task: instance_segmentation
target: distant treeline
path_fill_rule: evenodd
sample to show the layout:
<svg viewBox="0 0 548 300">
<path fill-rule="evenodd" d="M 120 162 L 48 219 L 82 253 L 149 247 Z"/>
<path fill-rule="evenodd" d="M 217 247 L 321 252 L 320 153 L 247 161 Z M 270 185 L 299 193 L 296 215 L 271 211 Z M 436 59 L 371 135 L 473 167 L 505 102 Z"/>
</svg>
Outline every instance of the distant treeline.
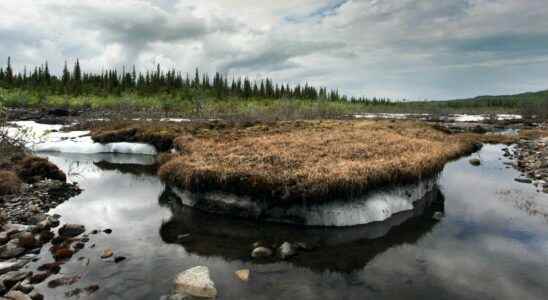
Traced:
<svg viewBox="0 0 548 300">
<path fill-rule="evenodd" d="M 0 68 L 0 88 L 11 89 L 18 89 L 50 95 L 69 95 L 73 96 L 88 95 L 106 96 L 113 95 L 121 95 L 125 93 L 135 93 L 147 96 L 158 94 L 182 95 L 190 98 L 199 95 L 214 97 L 221 99 L 232 97 L 240 98 L 269 99 L 293 99 L 356 102 L 366 104 L 391 104 L 390 99 L 383 99 L 359 97 L 349 97 L 342 95 L 336 90 L 329 90 L 324 87 L 315 87 L 307 84 L 292 86 L 285 84 L 274 83 L 272 79 L 252 80 L 246 77 L 231 78 L 218 72 L 211 77 L 206 73 L 200 73 L 197 68 L 192 74 L 179 72 L 173 69 L 165 71 L 158 65 L 155 71 L 137 72 L 134 65 L 130 70 L 125 68 L 120 72 L 116 69 L 110 69 L 97 73 L 83 72 L 78 59 L 70 70 L 66 62 L 61 76 L 52 75 L 47 62 L 29 71 L 25 68 L 23 72 L 15 72 L 12 67 L 10 57 L 8 59 L 6 68 Z"/>
</svg>

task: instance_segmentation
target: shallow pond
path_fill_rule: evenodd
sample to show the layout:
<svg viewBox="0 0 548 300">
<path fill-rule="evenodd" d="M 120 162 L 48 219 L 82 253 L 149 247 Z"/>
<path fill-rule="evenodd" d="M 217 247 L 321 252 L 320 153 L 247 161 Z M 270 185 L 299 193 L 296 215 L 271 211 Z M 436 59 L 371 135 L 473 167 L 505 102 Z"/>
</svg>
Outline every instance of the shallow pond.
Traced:
<svg viewBox="0 0 548 300">
<path fill-rule="evenodd" d="M 79 275 L 81 279 L 73 285 L 51 289 L 44 283 L 36 287 L 49 299 L 62 299 L 68 290 L 97 284 L 101 287 L 92 297 L 99 299 L 158 299 L 172 290 L 174 276 L 185 269 L 199 265 L 208 266 L 219 291 L 219 299 L 528 299 L 547 299 L 548 288 L 548 195 L 538 193 L 532 185 L 518 183 L 513 180 L 520 173 L 503 165 L 501 146 L 487 146 L 472 156 L 480 156 L 483 162 L 480 167 L 472 167 L 465 158 L 449 163 L 439 177 L 438 188 L 427 203 L 418 203 L 415 210 L 398 214 L 385 221 L 357 227 L 333 229 L 307 228 L 285 225 L 260 224 L 205 214 L 181 205 L 150 172 L 151 156 L 108 155 L 45 154 L 85 190 L 82 194 L 62 204 L 50 212 L 60 214 L 64 222 L 84 224 L 88 230 L 112 228 L 112 234 L 90 235 L 92 241 L 61 269 L 62 275 Z M 302 240 L 318 248 L 302 253 L 286 262 L 275 261 L 255 262 L 249 258 L 252 243 L 260 239 L 278 242 L 286 240 Z M 110 260 L 100 260 L 100 254 L 106 248 L 112 248 L 115 255 L 124 255 L 128 259 L 117 264 Z M 244 283 L 235 278 L 234 271 L 245 268 L 251 269 L 251 281 Z M 53 261 L 45 246 L 36 265 Z M 192 233 L 192 238 L 183 244 L 177 243 L 177 235 Z M 439 221 L 432 218 L 433 211 L 445 211 L 445 217 Z"/>
</svg>

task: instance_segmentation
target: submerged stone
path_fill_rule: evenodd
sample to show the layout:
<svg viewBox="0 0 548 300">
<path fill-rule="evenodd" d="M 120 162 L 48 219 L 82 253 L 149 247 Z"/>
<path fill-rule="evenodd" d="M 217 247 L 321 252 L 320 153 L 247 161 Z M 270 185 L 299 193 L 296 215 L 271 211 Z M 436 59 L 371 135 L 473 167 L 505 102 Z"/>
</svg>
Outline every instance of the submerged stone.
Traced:
<svg viewBox="0 0 548 300">
<path fill-rule="evenodd" d="M 532 180 L 525 178 L 515 178 L 515 181 L 521 183 L 532 183 Z"/>
<path fill-rule="evenodd" d="M 480 166 L 481 164 L 481 160 L 476 158 L 472 158 L 474 159 L 470 159 L 469 162 L 471 165 L 476 166 Z"/>
<path fill-rule="evenodd" d="M 188 294 L 196 297 L 209 298 L 213 298 L 217 296 L 217 290 L 214 283 L 210 277 L 210 273 L 208 268 L 204 266 L 197 266 L 178 274 L 175 280 L 176 288 L 177 293 Z"/>
<path fill-rule="evenodd" d="M 243 269 L 235 272 L 236 277 L 242 281 L 246 282 L 249 281 L 250 274 L 250 270 L 248 269 Z"/>
<path fill-rule="evenodd" d="M 281 259 L 286 259 L 296 254 L 296 251 L 293 245 L 288 242 L 284 242 L 278 249 L 278 253 Z"/>
<path fill-rule="evenodd" d="M 59 235 L 63 237 L 75 237 L 85 232 L 85 226 L 77 224 L 65 224 L 64 226 L 59 229 Z"/>
</svg>

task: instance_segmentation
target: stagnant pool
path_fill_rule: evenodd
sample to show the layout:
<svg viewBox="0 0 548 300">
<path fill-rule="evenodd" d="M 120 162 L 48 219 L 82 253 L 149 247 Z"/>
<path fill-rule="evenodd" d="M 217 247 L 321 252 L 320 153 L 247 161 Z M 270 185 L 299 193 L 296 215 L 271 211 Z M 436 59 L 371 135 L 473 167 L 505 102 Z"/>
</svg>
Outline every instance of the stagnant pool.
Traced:
<svg viewBox="0 0 548 300">
<path fill-rule="evenodd" d="M 64 222 L 84 224 L 88 230 L 109 228 L 114 231 L 109 235 L 102 233 L 91 236 L 91 242 L 61 269 L 61 275 L 77 275 L 81 278 L 76 284 L 51 289 L 44 283 L 35 287 L 49 299 L 63 299 L 67 290 L 99 284 L 100 288 L 92 297 L 99 299 L 158 299 L 171 291 L 176 274 L 188 268 L 200 265 L 208 266 L 219 293 L 218 299 L 517 299 L 547 299 L 548 288 L 548 195 L 537 192 L 532 185 L 518 183 L 513 180 L 520 173 L 503 165 L 501 146 L 487 146 L 473 156 L 481 156 L 481 167 L 471 166 L 465 158 L 449 163 L 439 177 L 438 186 L 426 202 L 417 202 L 415 210 L 398 214 L 383 222 L 348 228 L 306 228 L 286 225 L 260 224 L 207 214 L 183 206 L 150 171 L 151 156 L 113 155 L 42 154 L 58 165 L 85 190 L 82 194 L 62 204 L 50 212 L 60 214 Z M 276 241 L 301 240 L 316 246 L 313 251 L 303 252 L 286 262 L 272 261 L 255 262 L 250 257 L 251 245 L 258 240 Z M 128 259 L 117 264 L 99 259 L 102 251 L 108 248 Z M 251 281 L 244 283 L 235 278 L 234 271 L 245 268 L 251 269 Z M 33 266 L 53 261 L 46 246 Z M 177 235 L 191 233 L 191 239 L 182 244 L 177 243 Z M 444 219 L 433 218 L 433 212 L 445 211 Z"/>
</svg>

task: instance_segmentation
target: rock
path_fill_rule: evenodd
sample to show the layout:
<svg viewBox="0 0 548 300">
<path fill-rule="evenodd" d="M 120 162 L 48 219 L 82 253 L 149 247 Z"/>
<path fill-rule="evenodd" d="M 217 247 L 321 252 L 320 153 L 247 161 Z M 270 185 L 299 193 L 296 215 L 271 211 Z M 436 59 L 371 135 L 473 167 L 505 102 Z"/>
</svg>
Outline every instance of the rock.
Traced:
<svg viewBox="0 0 548 300">
<path fill-rule="evenodd" d="M 51 231 L 46 229 L 46 230 L 41 231 L 39 234 L 39 241 L 43 243 L 46 243 L 50 241 L 54 238 L 54 233 Z"/>
<path fill-rule="evenodd" d="M 18 239 L 18 245 L 23 248 L 28 249 L 32 249 L 39 245 L 38 244 L 32 233 L 28 232 L 25 232 L 21 234 Z"/>
<path fill-rule="evenodd" d="M 278 254 L 282 259 L 286 259 L 295 255 L 296 253 L 295 249 L 292 244 L 291 244 L 288 242 L 284 242 L 278 249 Z"/>
<path fill-rule="evenodd" d="M 101 256 L 102 259 L 109 258 L 113 256 L 113 251 L 110 249 L 106 249 Z"/>
<path fill-rule="evenodd" d="M 79 250 L 84 248 L 85 246 L 85 244 L 81 242 L 77 242 L 74 246 L 74 250 L 75 249 Z"/>
<path fill-rule="evenodd" d="M 248 269 L 243 269 L 235 272 L 235 274 L 240 280 L 245 282 L 249 281 L 250 274 L 250 270 Z"/>
<path fill-rule="evenodd" d="M 61 248 L 57 250 L 56 250 L 54 254 L 54 258 L 57 260 L 62 260 L 71 258 L 74 254 L 74 251 L 71 250 L 66 248 Z"/>
<path fill-rule="evenodd" d="M 58 274 L 61 268 L 61 262 L 53 262 L 55 263 L 50 263 L 44 264 L 38 267 L 38 271 L 47 271 L 52 274 Z"/>
<path fill-rule="evenodd" d="M 43 273 L 38 273 L 34 274 L 29 278 L 29 282 L 32 284 L 38 284 L 46 280 L 50 275 L 50 273 L 48 272 L 41 272 Z"/>
<path fill-rule="evenodd" d="M 26 265 L 29 261 L 30 260 L 20 260 L 17 260 L 0 262 L 0 275 L 4 274 L 11 271 L 15 271 L 21 268 Z"/>
<path fill-rule="evenodd" d="M 3 231 L 5 232 L 0 232 L 0 244 L 3 244 L 10 240 L 10 238 L 7 232 Z"/>
<path fill-rule="evenodd" d="M 85 226 L 77 224 L 65 224 L 64 226 L 59 229 L 59 235 L 63 237 L 75 237 L 85 232 Z"/>
<path fill-rule="evenodd" d="M 102 231 L 107 234 L 111 234 L 112 233 L 112 229 L 106 229 Z"/>
<path fill-rule="evenodd" d="M 470 159 L 469 162 L 471 165 L 476 166 L 480 166 L 481 164 L 481 160 L 476 158 L 472 158 L 474 159 Z"/>
<path fill-rule="evenodd" d="M 64 293 L 66 298 L 77 297 L 82 293 L 82 289 L 81 288 L 78 288 L 70 290 Z"/>
<path fill-rule="evenodd" d="M 273 254 L 271 249 L 264 247 L 257 247 L 252 251 L 251 256 L 253 258 L 264 258 L 272 256 L 272 254 Z"/>
<path fill-rule="evenodd" d="M 12 240 L 12 241 L 8 242 L 6 245 L 0 246 L 0 259 L 10 259 L 18 256 L 24 253 L 25 249 L 22 248 L 18 246 L 16 242 Z"/>
<path fill-rule="evenodd" d="M 175 281 L 176 287 L 176 292 L 183 294 L 188 294 L 192 296 L 206 298 L 213 298 L 217 296 L 217 290 L 213 281 L 211 280 L 209 270 L 206 266 L 198 266 L 193 268 L 192 268 L 178 274 Z"/>
<path fill-rule="evenodd" d="M 71 285 L 77 282 L 80 278 L 79 276 L 74 276 L 70 277 L 63 277 L 52 280 L 48 282 L 48 287 L 51 288 L 56 288 L 60 286 Z"/>
<path fill-rule="evenodd" d="M 119 263 L 127 259 L 125 258 L 127 257 L 122 256 L 118 256 L 114 258 L 114 262 L 117 263 Z"/>
<path fill-rule="evenodd" d="M 13 290 L 13 291 L 8 292 L 5 296 L 6 299 L 13 300 L 33 300 L 29 296 L 20 291 Z"/>
<path fill-rule="evenodd" d="M 516 182 L 523 183 L 532 183 L 532 180 L 525 178 L 516 178 L 514 179 Z"/>
<path fill-rule="evenodd" d="M 33 274 L 29 272 L 25 272 L 13 271 L 0 276 L 0 284 L 1 282 L 5 288 L 9 289 L 15 285 L 19 282 L 22 281 L 29 276 Z"/>
<path fill-rule="evenodd" d="M 99 231 L 95 229 L 96 230 L 92 230 L 91 233 L 91 234 L 95 235 L 99 233 Z"/>
<path fill-rule="evenodd" d="M 91 285 L 85 288 L 84 289 L 88 295 L 95 293 L 100 288 L 99 285 L 94 284 L 96 285 Z"/>
<path fill-rule="evenodd" d="M 13 286 L 11 290 L 21 291 L 22 292 L 26 294 L 30 293 L 34 288 L 27 280 L 26 280 L 18 282 L 16 285 Z"/>
<path fill-rule="evenodd" d="M 27 295 L 33 300 L 43 300 L 44 298 L 44 296 L 36 291 L 33 291 Z"/>
</svg>

